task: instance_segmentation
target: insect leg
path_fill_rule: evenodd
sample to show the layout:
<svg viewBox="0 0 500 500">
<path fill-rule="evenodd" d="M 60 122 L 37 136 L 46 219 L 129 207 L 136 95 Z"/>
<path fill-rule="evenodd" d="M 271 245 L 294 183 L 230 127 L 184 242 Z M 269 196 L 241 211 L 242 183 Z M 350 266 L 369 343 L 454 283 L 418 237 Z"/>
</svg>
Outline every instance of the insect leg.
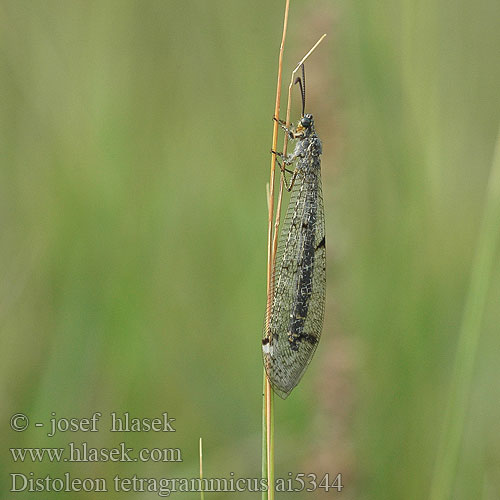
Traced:
<svg viewBox="0 0 500 500">
<path fill-rule="evenodd" d="M 291 191 L 293 187 L 298 173 L 298 169 L 296 168 L 293 172 L 289 185 L 287 185 L 286 178 L 284 179 L 285 181 L 285 186 L 288 192 L 290 192 Z"/>
<path fill-rule="evenodd" d="M 292 189 L 298 172 L 296 167 L 294 170 L 286 169 L 285 165 L 289 165 L 293 163 L 296 158 L 296 156 L 292 154 L 284 157 L 283 153 L 277 152 L 271 149 L 271 152 L 277 156 L 281 157 L 284 163 L 281 163 L 276 157 L 276 160 L 284 177 L 285 187 L 289 193 Z M 285 175 L 285 172 L 292 174 L 291 178 L 290 183 L 288 183 Z"/>
<path fill-rule="evenodd" d="M 288 128 L 286 127 L 286 123 L 284 120 L 278 119 L 275 117 L 273 117 L 273 120 L 278 122 L 278 123 L 283 130 L 289 135 L 290 139 L 294 139 L 295 137 L 294 133 L 292 129 L 293 128 Z M 290 124 L 290 127 L 293 127 L 293 124 Z"/>
<path fill-rule="evenodd" d="M 293 161 L 286 158 L 284 158 L 284 154 L 282 152 L 278 152 L 271 149 L 271 153 L 275 154 L 278 157 L 282 158 L 284 164 L 288 165 L 294 162 Z M 276 159 L 281 170 L 283 172 L 285 171 L 291 174 L 293 174 L 293 170 L 288 169 L 284 167 L 284 165 L 280 163 L 278 159 Z"/>
</svg>

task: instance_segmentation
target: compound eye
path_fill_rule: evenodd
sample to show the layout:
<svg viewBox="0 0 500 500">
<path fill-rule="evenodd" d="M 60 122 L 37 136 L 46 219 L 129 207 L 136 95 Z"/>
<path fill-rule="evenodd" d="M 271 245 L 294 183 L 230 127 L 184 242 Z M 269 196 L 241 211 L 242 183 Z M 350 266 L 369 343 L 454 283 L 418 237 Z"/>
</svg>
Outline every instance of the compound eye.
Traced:
<svg viewBox="0 0 500 500">
<path fill-rule="evenodd" d="M 310 117 L 306 116 L 301 119 L 301 123 L 304 128 L 308 128 L 311 124 L 311 120 Z"/>
</svg>

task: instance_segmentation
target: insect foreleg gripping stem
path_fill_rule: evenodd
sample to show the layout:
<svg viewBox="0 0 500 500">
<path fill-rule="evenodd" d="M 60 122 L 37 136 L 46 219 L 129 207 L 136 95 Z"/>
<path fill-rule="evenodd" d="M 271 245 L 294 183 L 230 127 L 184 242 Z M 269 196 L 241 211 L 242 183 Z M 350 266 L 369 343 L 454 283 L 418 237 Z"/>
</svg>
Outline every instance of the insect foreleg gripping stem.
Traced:
<svg viewBox="0 0 500 500">
<path fill-rule="evenodd" d="M 278 119 L 275 117 L 273 117 L 273 120 L 278 122 L 278 123 L 283 130 L 287 133 L 290 139 L 294 139 L 295 137 L 295 135 L 293 129 L 286 126 L 286 122 L 284 120 Z M 293 127 L 293 124 L 290 124 L 290 127 Z"/>
</svg>

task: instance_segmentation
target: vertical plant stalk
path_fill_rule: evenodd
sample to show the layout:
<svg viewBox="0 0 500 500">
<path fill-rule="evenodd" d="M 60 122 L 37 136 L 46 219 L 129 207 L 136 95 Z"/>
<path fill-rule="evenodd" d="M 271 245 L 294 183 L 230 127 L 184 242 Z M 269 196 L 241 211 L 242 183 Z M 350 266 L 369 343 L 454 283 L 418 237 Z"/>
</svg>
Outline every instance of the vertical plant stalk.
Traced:
<svg viewBox="0 0 500 500">
<path fill-rule="evenodd" d="M 268 489 L 267 494 L 267 500 L 274 500 L 274 431 L 273 392 L 264 368 L 263 373 L 264 384 L 263 399 L 263 437 L 265 433 L 265 454 L 263 448 L 263 458 L 262 462 L 263 474 L 263 478 L 267 478 Z M 273 290 L 273 273 L 275 258 L 275 247 L 273 243 L 273 234 L 275 175 L 276 155 L 272 153 L 271 160 L 268 205 L 268 243 L 267 266 L 267 293 L 266 316 L 266 328 L 269 323 Z M 282 38 L 279 53 L 276 97 L 274 114 L 272 148 L 276 152 L 278 133 L 278 124 L 281 95 L 282 73 L 283 55 L 286 36 L 290 0 L 286 0 L 283 25 Z M 280 196 L 278 205 L 280 209 L 282 189 L 280 189 Z M 263 499 L 265 499 L 265 492 L 263 492 Z"/>
<path fill-rule="evenodd" d="M 277 248 L 281 209 L 284 186 L 284 177 L 280 176 L 279 191 L 277 201 L 276 213 L 274 217 L 274 202 L 276 154 L 272 153 L 270 180 L 268 187 L 268 246 L 266 324 L 266 329 L 269 324 L 273 294 L 275 259 Z M 263 374 L 262 464 L 262 477 L 267 479 L 268 491 L 262 494 L 263 500 L 274 500 L 274 404 L 273 391 L 268 379 L 264 367 Z M 281 95 L 283 54 L 288 20 L 289 0 L 286 0 L 282 38 L 279 54 L 278 73 L 275 107 L 272 146 L 272 151 L 276 151 L 278 134 L 278 125 Z M 325 37 L 325 33 L 301 60 L 292 73 L 291 79 L 288 90 L 288 97 L 286 119 L 286 126 L 289 127 L 290 123 L 291 95 L 295 75 L 305 61 Z M 287 154 L 288 134 L 284 134 L 283 155 Z"/>
<path fill-rule="evenodd" d="M 200 436 L 199 443 L 199 466 L 200 486 L 200 490 L 201 500 L 204 500 L 203 479 L 203 452 L 202 443 L 202 439 Z"/>
<path fill-rule="evenodd" d="M 452 498 L 454 478 L 459 457 L 474 373 L 475 360 L 481 332 L 481 324 L 486 302 L 500 231 L 500 131 L 499 129 L 492 166 L 489 178 L 483 215 L 479 232 L 477 246 L 471 270 L 470 282 L 464 310 L 454 365 L 449 398 L 444 420 L 444 425 L 439 444 L 430 495 L 430 500 L 447 500 Z"/>
</svg>

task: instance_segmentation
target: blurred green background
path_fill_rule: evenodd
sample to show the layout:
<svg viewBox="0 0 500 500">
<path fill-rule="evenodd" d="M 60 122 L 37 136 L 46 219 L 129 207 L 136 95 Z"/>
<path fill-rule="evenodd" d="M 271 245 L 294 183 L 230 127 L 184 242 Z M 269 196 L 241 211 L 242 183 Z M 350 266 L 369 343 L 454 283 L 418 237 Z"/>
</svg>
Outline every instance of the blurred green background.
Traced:
<svg viewBox="0 0 500 500">
<path fill-rule="evenodd" d="M 260 340 L 264 314 L 267 216 L 265 185 L 268 180 L 277 61 L 284 2 L 186 1 L 0 1 L 0 145 L 1 295 L 1 498 L 48 498 L 47 493 L 11 494 L 9 472 L 100 477 L 126 476 L 151 477 L 197 477 L 199 436 L 204 437 L 204 468 L 206 477 L 258 477 L 260 473 L 260 419 L 262 375 Z M 448 394 L 455 383 L 452 369 L 466 301 L 500 116 L 499 1 L 292 1 L 283 79 L 323 32 L 329 34 L 307 65 L 308 104 L 324 144 L 323 169 L 328 248 L 328 299 L 322 342 L 306 376 L 287 401 L 276 400 L 276 475 L 287 478 L 288 472 L 343 473 L 345 499 L 417 499 L 428 498 Z M 499 251 L 495 248 L 493 268 L 480 275 L 488 289 L 471 391 L 467 393 L 465 431 L 453 484 L 452 499 L 497 499 L 500 489 Z M 94 446 L 181 447 L 184 463 L 14 464 L 7 447 L 61 446 L 86 440 Z M 88 417 L 102 411 L 101 433 L 60 434 L 50 439 L 32 425 L 24 434 L 9 430 L 12 413 L 23 412 L 34 422 L 47 422 L 53 412 L 62 417 Z M 167 410 L 178 432 L 117 435 L 107 432 L 111 410 L 151 418 Z M 156 498 L 156 493 L 108 493 L 105 498 Z M 95 494 L 71 493 L 63 498 L 94 498 Z M 319 492 L 306 497 L 327 498 L 339 494 Z M 261 498 L 258 494 L 239 494 L 237 498 Z M 206 498 L 231 498 L 221 493 Z"/>
</svg>

